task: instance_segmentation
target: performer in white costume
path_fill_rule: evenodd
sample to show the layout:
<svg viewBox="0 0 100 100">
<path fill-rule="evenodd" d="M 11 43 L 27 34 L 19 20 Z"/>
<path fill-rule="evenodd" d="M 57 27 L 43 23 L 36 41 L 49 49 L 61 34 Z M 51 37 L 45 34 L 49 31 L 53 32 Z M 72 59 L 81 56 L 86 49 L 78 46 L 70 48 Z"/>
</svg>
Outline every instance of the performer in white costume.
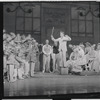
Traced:
<svg viewBox="0 0 100 100">
<path fill-rule="evenodd" d="M 9 75 L 8 73 L 9 76 L 8 77 L 9 82 L 13 82 L 17 80 L 17 66 L 19 66 L 19 64 L 15 58 L 14 50 L 11 48 L 13 47 L 9 48 L 10 49 L 12 50 L 9 50 L 9 54 L 7 62 L 8 68 Z"/>
<path fill-rule="evenodd" d="M 87 63 L 86 56 L 85 56 L 83 48 L 82 48 L 79 46 L 72 46 L 73 51 L 70 56 L 70 61 L 69 59 L 66 63 L 66 67 L 70 67 L 69 68 L 71 67 L 71 71 L 76 72 L 82 72 L 82 65 L 88 64 Z"/>
<path fill-rule="evenodd" d="M 52 49 L 50 45 L 49 44 L 49 40 L 46 40 L 46 44 L 44 45 L 42 49 L 43 55 L 43 72 L 42 70 L 43 74 L 46 70 L 46 68 L 49 73 L 50 71 L 50 55 L 52 51 Z M 47 64 L 47 68 L 46 66 Z"/>
<path fill-rule="evenodd" d="M 60 38 L 56 39 L 52 36 L 54 35 L 51 35 L 51 39 L 56 42 L 59 42 L 59 47 L 60 57 L 61 61 L 60 62 L 60 66 L 65 67 L 66 65 L 66 59 L 67 45 L 67 41 L 71 41 L 71 39 L 68 35 L 64 35 L 64 32 L 62 31 L 60 31 Z"/>
</svg>

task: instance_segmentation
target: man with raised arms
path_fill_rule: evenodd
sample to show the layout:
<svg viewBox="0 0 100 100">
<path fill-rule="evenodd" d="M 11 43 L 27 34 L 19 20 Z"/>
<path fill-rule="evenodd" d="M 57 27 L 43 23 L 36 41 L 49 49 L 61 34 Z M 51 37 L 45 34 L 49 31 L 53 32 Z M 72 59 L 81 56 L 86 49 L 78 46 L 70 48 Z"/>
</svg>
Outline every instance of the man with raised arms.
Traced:
<svg viewBox="0 0 100 100">
<path fill-rule="evenodd" d="M 60 31 L 60 38 L 56 39 L 52 36 L 54 35 L 51 35 L 51 39 L 55 42 L 59 42 L 59 47 L 60 59 L 61 59 L 60 62 L 60 66 L 65 67 L 66 65 L 66 59 L 67 45 L 67 41 L 71 41 L 71 39 L 68 35 L 64 35 L 64 32 L 62 31 Z"/>
</svg>

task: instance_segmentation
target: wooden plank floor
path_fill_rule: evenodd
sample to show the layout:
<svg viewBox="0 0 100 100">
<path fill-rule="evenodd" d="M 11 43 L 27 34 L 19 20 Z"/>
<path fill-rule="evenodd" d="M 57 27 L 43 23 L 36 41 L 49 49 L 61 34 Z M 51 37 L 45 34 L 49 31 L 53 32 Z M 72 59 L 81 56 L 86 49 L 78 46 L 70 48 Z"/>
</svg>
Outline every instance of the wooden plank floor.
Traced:
<svg viewBox="0 0 100 100">
<path fill-rule="evenodd" d="M 55 95 L 64 94 L 81 93 L 87 93 L 100 92 L 100 75 L 85 76 L 73 75 L 60 75 L 49 73 L 44 73 L 46 74 L 40 73 L 36 73 L 34 77 L 35 78 L 31 78 L 22 80 L 17 80 L 17 81 L 13 83 L 5 82 L 4 85 L 4 96 L 28 96 L 45 95 Z"/>
</svg>

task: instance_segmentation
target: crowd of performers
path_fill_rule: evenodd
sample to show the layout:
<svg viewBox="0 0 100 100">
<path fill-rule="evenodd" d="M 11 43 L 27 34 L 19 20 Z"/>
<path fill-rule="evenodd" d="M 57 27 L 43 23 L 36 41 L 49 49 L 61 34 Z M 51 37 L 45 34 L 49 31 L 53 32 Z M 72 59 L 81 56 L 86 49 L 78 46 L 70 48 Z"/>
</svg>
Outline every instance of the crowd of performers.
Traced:
<svg viewBox="0 0 100 100">
<path fill-rule="evenodd" d="M 85 70 L 91 71 L 100 72 L 100 43 L 96 44 L 91 44 L 88 42 L 84 43 L 86 44 L 81 43 L 78 45 L 73 45 L 71 44 L 68 46 L 72 51 L 67 60 L 66 61 L 67 53 L 67 41 L 71 41 L 71 39 L 68 35 L 64 35 L 64 33 L 62 30 L 60 33 L 60 38 L 56 39 L 54 38 L 52 34 L 51 35 L 51 40 L 55 43 L 51 46 L 49 43 L 49 39 L 45 41 L 45 45 L 41 44 L 40 44 L 29 34 L 28 36 L 12 33 L 14 32 L 7 33 L 6 30 L 3 30 L 3 59 L 4 63 L 3 68 L 4 79 L 5 77 L 5 73 L 7 74 L 6 77 L 9 82 L 15 82 L 16 80 L 23 79 L 31 77 L 34 77 L 34 68 L 41 65 L 37 65 L 40 63 L 39 56 L 39 54 L 43 54 L 43 64 L 42 71 L 43 73 L 48 72 L 53 72 L 53 73 L 57 72 L 60 73 L 60 69 L 61 67 L 66 68 L 66 67 L 68 68 L 68 72 L 70 73 L 77 72 L 75 73 L 79 72 L 79 73 Z M 52 60 L 52 68 L 53 70 L 51 71 L 50 66 L 51 58 Z M 40 53 L 39 46 L 43 47 L 42 48 Z"/>
</svg>

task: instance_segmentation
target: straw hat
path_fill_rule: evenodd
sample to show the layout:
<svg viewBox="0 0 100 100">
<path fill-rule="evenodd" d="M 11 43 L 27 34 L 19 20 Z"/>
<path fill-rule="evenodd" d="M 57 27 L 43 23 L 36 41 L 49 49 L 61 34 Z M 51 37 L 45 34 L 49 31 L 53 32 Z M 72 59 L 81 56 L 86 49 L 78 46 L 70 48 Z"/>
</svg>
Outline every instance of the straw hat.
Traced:
<svg viewBox="0 0 100 100">
<path fill-rule="evenodd" d="M 14 38 L 16 37 L 15 33 L 11 32 L 10 33 L 11 37 Z"/>
<path fill-rule="evenodd" d="M 21 43 L 22 41 L 17 39 L 16 37 L 14 40 L 15 43 Z"/>
<path fill-rule="evenodd" d="M 87 42 L 86 43 L 85 42 L 86 46 L 91 47 L 91 43 Z"/>
<path fill-rule="evenodd" d="M 6 41 L 7 39 L 8 43 L 11 39 L 12 40 L 11 34 L 10 36 L 8 33 Z"/>
</svg>

